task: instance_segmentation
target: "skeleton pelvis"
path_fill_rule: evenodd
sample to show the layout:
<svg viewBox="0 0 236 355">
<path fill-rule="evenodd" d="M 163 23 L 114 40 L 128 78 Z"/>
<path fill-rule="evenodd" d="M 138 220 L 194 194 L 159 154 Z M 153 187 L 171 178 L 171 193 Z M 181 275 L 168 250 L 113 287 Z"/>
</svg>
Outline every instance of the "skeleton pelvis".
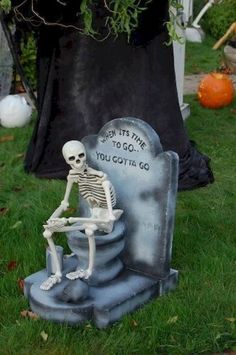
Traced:
<svg viewBox="0 0 236 355">
<path fill-rule="evenodd" d="M 109 221 L 110 219 L 108 209 L 96 207 L 92 209 L 91 210 L 91 218 L 94 218 L 103 221 Z M 104 232 L 106 233 L 110 233 L 113 229 L 114 222 L 118 220 L 122 214 L 123 212 L 123 211 L 118 209 L 114 209 L 112 212 L 116 219 L 115 221 L 111 221 L 108 223 L 104 223 L 104 225 L 99 224 L 99 230 Z"/>
</svg>

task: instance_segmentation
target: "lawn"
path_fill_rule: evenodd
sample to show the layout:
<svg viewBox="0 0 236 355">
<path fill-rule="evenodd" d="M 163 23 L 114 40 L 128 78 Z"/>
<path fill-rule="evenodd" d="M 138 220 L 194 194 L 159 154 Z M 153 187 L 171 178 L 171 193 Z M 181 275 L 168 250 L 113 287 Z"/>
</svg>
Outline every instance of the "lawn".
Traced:
<svg viewBox="0 0 236 355">
<path fill-rule="evenodd" d="M 216 41 L 216 40 L 209 36 L 207 36 L 202 43 L 196 43 L 186 42 L 186 51 L 185 72 L 187 75 L 192 74 L 207 73 L 212 71 L 216 71 L 222 65 L 223 57 L 223 48 L 217 50 L 213 50 L 212 48 Z"/>
<path fill-rule="evenodd" d="M 199 149 L 211 157 L 216 181 L 210 186 L 189 192 L 178 193 L 172 267 L 180 271 L 180 280 L 177 289 L 169 295 L 155 300 L 136 312 L 123 318 L 121 322 L 105 330 L 98 330 L 90 323 L 72 328 L 67 326 L 21 316 L 21 312 L 28 309 L 28 303 L 22 293 L 20 280 L 45 267 L 45 242 L 42 237 L 42 224 L 61 200 L 66 185 L 63 181 L 41 180 L 25 173 L 23 167 L 23 157 L 34 124 L 21 129 L 0 129 L 0 184 L 1 188 L 0 203 L 1 222 L 0 299 L 0 354 L 42 354 L 46 355 L 99 354 L 210 354 L 228 349 L 236 351 L 236 282 L 236 227 L 235 216 L 236 186 L 235 182 L 236 170 L 236 147 L 235 143 L 236 123 L 236 101 L 229 107 L 216 111 L 201 108 L 193 96 L 186 96 L 185 101 L 190 103 L 192 115 L 187 121 L 187 126 L 190 137 L 198 143 Z"/>
</svg>

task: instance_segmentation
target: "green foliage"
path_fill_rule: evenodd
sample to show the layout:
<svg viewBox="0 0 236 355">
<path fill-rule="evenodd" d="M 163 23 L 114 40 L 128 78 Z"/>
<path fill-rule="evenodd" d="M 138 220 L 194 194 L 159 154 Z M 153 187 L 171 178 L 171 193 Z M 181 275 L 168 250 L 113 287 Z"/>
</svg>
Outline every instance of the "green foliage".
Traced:
<svg viewBox="0 0 236 355">
<path fill-rule="evenodd" d="M 142 6 L 140 4 L 140 0 L 108 0 L 104 2 L 104 8 L 107 10 L 106 25 L 109 34 L 113 34 L 116 38 L 120 33 L 126 33 L 129 39 L 131 34 L 131 33 L 138 25 L 138 16 L 146 7 L 146 5 L 152 0 L 146 0 Z M 98 2 L 93 0 L 82 0 L 80 8 L 84 28 L 83 29 L 84 33 L 92 36 L 99 35 L 97 31 L 94 29 L 93 6 Z"/>
<path fill-rule="evenodd" d="M 193 18 L 194 18 L 198 15 L 202 8 L 206 5 L 207 1 L 208 0 L 194 0 L 193 3 Z"/>
<path fill-rule="evenodd" d="M 11 8 L 11 0 L 0 0 L 0 10 L 2 10 L 6 12 L 9 12 Z"/>
<path fill-rule="evenodd" d="M 140 0 L 108 0 L 104 2 L 104 6 L 107 11 L 106 26 L 108 29 L 109 34 L 113 34 L 116 38 L 119 34 L 123 33 L 127 34 L 128 40 L 132 32 L 138 25 L 138 20 L 140 13 L 146 9 L 148 4 L 154 0 L 146 0 L 141 2 Z M 93 18 L 93 6 L 98 1 L 90 0 L 82 0 L 81 7 L 80 7 L 82 19 L 84 27 L 83 32 L 88 35 L 95 36 L 99 33 L 94 29 Z M 176 12 L 181 9 L 182 9 L 182 5 L 176 0 L 170 0 L 170 20 L 166 24 L 169 32 L 170 38 L 170 43 L 174 40 L 180 41 L 181 39 L 178 35 L 175 29 L 176 23 Z"/>
<path fill-rule="evenodd" d="M 205 17 L 202 23 L 202 25 L 205 31 L 210 34 L 216 39 L 218 39 L 223 36 L 232 23 L 236 21 L 236 0 L 223 0 L 222 2 L 215 5 L 210 8 Z"/>
<path fill-rule="evenodd" d="M 107 18 L 107 24 L 112 33 L 116 36 L 120 33 L 127 33 L 128 37 L 129 38 L 133 29 L 135 29 L 138 25 L 138 17 L 141 12 L 145 9 L 145 5 L 151 0 L 144 2 L 144 6 L 139 5 L 140 1 L 126 0 L 111 0 L 110 3 L 112 16 Z"/>
<path fill-rule="evenodd" d="M 21 52 L 20 59 L 26 78 L 29 82 L 32 88 L 35 89 L 36 87 L 37 82 L 36 69 L 36 45 L 34 35 L 30 34 L 27 39 L 26 41 L 22 41 L 21 46 Z"/>
<path fill-rule="evenodd" d="M 177 27 L 181 28 L 183 27 L 181 23 L 179 22 L 178 17 L 178 12 L 181 11 L 182 11 L 183 7 L 181 3 L 177 0 L 171 0 L 169 1 L 170 7 L 169 13 L 170 17 L 170 20 L 166 22 L 167 29 L 169 34 L 169 40 L 167 44 L 168 45 L 169 45 L 174 41 L 176 41 L 183 44 L 184 43 L 184 39 L 180 36 L 176 30 Z"/>
<path fill-rule="evenodd" d="M 104 2 L 104 6 L 107 11 L 106 26 L 108 29 L 108 34 L 113 34 L 116 38 L 119 34 L 123 33 L 127 34 L 128 40 L 132 32 L 138 25 L 138 21 L 140 13 L 146 9 L 148 4 L 154 0 L 146 0 L 141 2 L 140 0 L 108 0 Z M 93 17 L 93 6 L 98 1 L 90 0 L 82 0 L 81 7 L 80 7 L 83 24 L 84 25 L 83 32 L 88 35 L 95 37 L 97 37 L 98 33 L 94 28 Z M 166 24 L 170 37 L 169 45 L 173 40 L 181 41 L 181 37 L 179 37 L 176 31 L 175 26 L 182 26 L 176 22 L 177 17 L 176 14 L 181 8 L 182 10 L 182 5 L 176 0 L 170 0 L 170 20 Z"/>
</svg>

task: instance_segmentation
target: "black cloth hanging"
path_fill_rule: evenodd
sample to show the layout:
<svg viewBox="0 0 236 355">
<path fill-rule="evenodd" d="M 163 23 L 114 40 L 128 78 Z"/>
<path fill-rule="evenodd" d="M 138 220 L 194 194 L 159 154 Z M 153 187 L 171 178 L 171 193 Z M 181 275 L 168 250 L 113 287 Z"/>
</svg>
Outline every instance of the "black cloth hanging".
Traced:
<svg viewBox="0 0 236 355">
<path fill-rule="evenodd" d="M 96 134 L 106 122 L 115 118 L 131 116 L 142 119 L 150 124 L 156 131 L 160 137 L 164 150 L 173 150 L 179 154 L 180 160 L 179 189 L 184 190 L 204 186 L 213 181 L 213 175 L 209 166 L 209 158 L 198 152 L 190 142 L 184 127 L 178 100 L 175 79 L 173 52 L 172 46 L 167 46 L 168 35 L 165 23 L 168 19 L 168 2 L 164 0 L 150 2 L 147 10 L 142 13 L 137 30 L 133 33 L 129 44 L 126 36 L 121 35 L 117 38 L 109 37 L 101 42 L 82 34 L 75 30 L 51 26 L 40 26 L 38 34 L 38 97 L 39 111 L 38 120 L 28 150 L 25 161 L 25 167 L 28 172 L 34 172 L 38 177 L 53 178 L 65 178 L 68 172 L 68 165 L 64 162 L 61 152 L 62 147 L 65 142 L 72 139 L 79 140 L 88 134 Z"/>
</svg>

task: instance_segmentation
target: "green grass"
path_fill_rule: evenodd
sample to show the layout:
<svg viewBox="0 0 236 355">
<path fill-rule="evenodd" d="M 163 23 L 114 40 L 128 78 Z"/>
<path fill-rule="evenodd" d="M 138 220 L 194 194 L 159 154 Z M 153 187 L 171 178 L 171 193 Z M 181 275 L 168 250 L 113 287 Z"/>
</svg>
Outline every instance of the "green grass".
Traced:
<svg viewBox="0 0 236 355">
<path fill-rule="evenodd" d="M 232 106 L 216 111 L 201 108 L 193 96 L 189 96 L 185 98 L 191 105 L 192 114 L 187 123 L 189 134 L 198 144 L 199 149 L 211 157 L 216 181 L 210 186 L 190 192 L 179 193 L 178 198 L 173 248 L 173 259 L 172 266 L 180 271 L 180 282 L 175 292 L 155 300 L 136 312 L 123 318 L 121 322 L 105 330 L 97 330 L 91 323 L 73 328 L 40 320 L 32 320 L 20 317 L 20 312 L 28 307 L 28 303 L 17 284 L 17 280 L 43 268 L 45 264 L 45 242 L 42 237 L 42 224 L 61 200 L 65 186 L 63 181 L 40 180 L 24 173 L 22 157 L 18 156 L 25 151 L 33 126 L 15 130 L 0 129 L 0 137 L 11 134 L 15 136 L 15 141 L 1 143 L 0 157 L 1 185 L 0 207 L 9 208 L 9 212 L 1 216 L 1 229 L 0 240 L 1 252 L 0 275 L 0 354 L 49 354 L 185 354 L 208 354 L 226 349 L 236 349 L 235 311 L 236 301 L 236 254 L 235 250 L 236 238 L 235 206 L 236 196 L 235 178 L 236 174 L 236 147 L 235 143 L 236 123 L 236 101 Z M 10 272 L 7 268 L 8 262 L 17 261 L 17 267 Z M 48 340 L 44 341 L 40 334 L 43 331 L 48 334 Z"/>
<path fill-rule="evenodd" d="M 221 66 L 222 62 L 223 55 L 221 49 L 217 50 L 213 50 L 212 48 L 216 41 L 211 37 L 207 36 L 202 43 L 196 43 L 186 42 L 186 52 L 185 71 L 186 75 L 191 74 L 208 73 L 217 70 Z"/>
</svg>

